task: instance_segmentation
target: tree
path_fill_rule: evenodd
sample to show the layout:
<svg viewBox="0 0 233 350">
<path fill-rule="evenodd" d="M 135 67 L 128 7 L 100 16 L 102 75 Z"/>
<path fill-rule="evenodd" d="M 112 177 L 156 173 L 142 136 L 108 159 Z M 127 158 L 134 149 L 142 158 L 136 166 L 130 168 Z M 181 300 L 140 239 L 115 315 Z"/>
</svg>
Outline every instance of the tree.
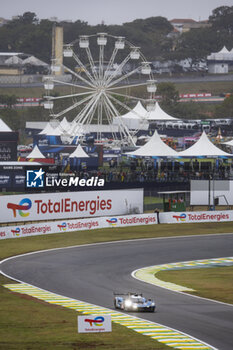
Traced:
<svg viewBox="0 0 233 350">
<path fill-rule="evenodd" d="M 177 103 L 179 99 L 179 93 L 177 89 L 176 91 L 175 85 L 172 83 L 167 82 L 163 82 L 158 84 L 157 90 L 156 94 L 160 96 L 161 96 L 161 102 L 165 105 L 171 105 Z"/>
<path fill-rule="evenodd" d="M 0 95 L 0 104 L 1 104 L 7 107 L 7 108 L 11 108 L 15 105 L 17 101 L 17 97 L 14 95 Z"/>
<path fill-rule="evenodd" d="M 212 15 L 209 18 L 209 20 L 212 25 L 214 29 L 218 30 L 225 31 L 229 34 L 232 34 L 233 32 L 233 6 L 229 7 L 230 6 L 220 6 L 212 11 Z"/>
<path fill-rule="evenodd" d="M 233 95 L 232 93 L 229 97 L 225 98 L 223 102 L 218 106 L 216 108 L 215 113 L 215 117 L 218 118 L 233 118 Z"/>
</svg>

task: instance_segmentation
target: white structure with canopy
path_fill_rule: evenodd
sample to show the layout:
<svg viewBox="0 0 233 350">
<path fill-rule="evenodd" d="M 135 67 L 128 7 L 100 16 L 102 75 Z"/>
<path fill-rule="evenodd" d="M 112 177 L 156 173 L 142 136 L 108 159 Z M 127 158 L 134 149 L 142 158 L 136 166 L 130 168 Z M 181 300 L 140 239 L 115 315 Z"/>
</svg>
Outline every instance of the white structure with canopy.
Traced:
<svg viewBox="0 0 233 350">
<path fill-rule="evenodd" d="M 132 152 L 127 152 L 126 154 L 130 156 L 147 157 L 178 157 L 179 153 L 177 152 L 162 141 L 157 131 L 155 131 L 153 135 L 147 143 L 138 149 Z"/>
<path fill-rule="evenodd" d="M 212 158 L 210 157 L 222 157 L 220 156 L 232 157 L 233 155 L 226 152 L 225 152 L 213 144 L 209 139 L 204 130 L 202 134 L 202 135 L 196 143 L 187 149 L 178 153 L 180 157 L 196 157 L 200 156 Z"/>
</svg>

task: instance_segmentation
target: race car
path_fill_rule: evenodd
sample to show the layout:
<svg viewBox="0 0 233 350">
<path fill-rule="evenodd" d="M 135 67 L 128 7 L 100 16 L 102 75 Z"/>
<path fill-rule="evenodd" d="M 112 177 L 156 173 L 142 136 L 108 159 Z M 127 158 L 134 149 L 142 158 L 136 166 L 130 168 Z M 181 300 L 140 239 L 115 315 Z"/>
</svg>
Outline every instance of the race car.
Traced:
<svg viewBox="0 0 233 350">
<path fill-rule="evenodd" d="M 139 312 L 143 311 L 154 312 L 156 307 L 155 302 L 151 299 L 146 299 L 142 294 L 134 293 L 114 293 L 114 305 L 116 309 L 119 309 L 127 311 L 139 311 Z"/>
</svg>

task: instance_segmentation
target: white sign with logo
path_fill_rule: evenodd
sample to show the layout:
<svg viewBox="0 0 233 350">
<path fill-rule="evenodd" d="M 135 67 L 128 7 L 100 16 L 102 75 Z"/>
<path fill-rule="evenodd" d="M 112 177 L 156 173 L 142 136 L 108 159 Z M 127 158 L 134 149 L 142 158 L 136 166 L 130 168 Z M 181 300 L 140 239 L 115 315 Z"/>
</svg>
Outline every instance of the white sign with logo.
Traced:
<svg viewBox="0 0 233 350">
<path fill-rule="evenodd" d="M 111 332 L 112 328 L 111 315 L 87 315 L 83 316 L 78 316 L 78 333 L 87 333 L 106 332 Z"/>
<path fill-rule="evenodd" d="M 160 223 L 188 223 L 209 222 L 218 222 L 233 221 L 233 212 L 229 210 L 230 211 L 226 210 L 227 211 L 212 211 L 190 212 L 172 212 L 160 213 Z"/>
<path fill-rule="evenodd" d="M 108 223 L 109 227 L 114 227 L 131 226 L 146 225 L 157 224 L 157 214 L 152 214 L 154 213 L 150 214 L 132 215 L 125 216 L 121 216 L 109 218 L 106 218 L 106 222 Z"/>
<path fill-rule="evenodd" d="M 81 219 L 68 220 L 56 221 L 50 221 L 30 224 L 13 226 L 6 226 L 0 228 L 0 239 L 27 237 L 27 236 L 42 235 L 58 233 L 64 233 L 72 231 L 92 230 L 94 229 L 112 227 L 130 226 L 145 225 L 156 224 L 157 222 L 155 214 L 141 214 L 135 215 L 108 217 L 104 217 Z"/>
<path fill-rule="evenodd" d="M 0 203 L 0 211 L 1 213 L 0 222 L 7 222 L 34 221 L 78 218 L 95 217 L 115 215 L 126 215 L 132 212 L 143 213 L 143 189 L 130 189 L 128 190 L 85 191 L 77 192 L 66 192 L 48 193 L 30 194 L 6 196 L 2 196 Z"/>
</svg>

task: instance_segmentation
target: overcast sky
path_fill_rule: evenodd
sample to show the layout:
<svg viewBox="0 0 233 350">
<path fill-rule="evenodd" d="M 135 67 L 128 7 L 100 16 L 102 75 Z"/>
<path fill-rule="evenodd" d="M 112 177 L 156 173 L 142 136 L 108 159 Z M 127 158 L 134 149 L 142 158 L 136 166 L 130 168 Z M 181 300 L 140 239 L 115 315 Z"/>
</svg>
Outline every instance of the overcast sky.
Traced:
<svg viewBox="0 0 233 350">
<path fill-rule="evenodd" d="M 92 25 L 99 24 L 103 21 L 107 24 L 121 24 L 139 18 L 146 18 L 154 16 L 163 16 L 170 20 L 174 18 L 191 18 L 197 20 L 206 20 L 211 14 L 213 9 L 220 6 L 233 6 L 233 0 L 145 0 L 60 0 L 0 0 L 1 9 L 0 16 L 9 20 L 13 16 L 20 15 L 28 11 L 36 13 L 37 17 L 40 19 L 56 17 L 60 20 L 70 20 L 74 21 L 79 19 L 87 22 Z"/>
</svg>

